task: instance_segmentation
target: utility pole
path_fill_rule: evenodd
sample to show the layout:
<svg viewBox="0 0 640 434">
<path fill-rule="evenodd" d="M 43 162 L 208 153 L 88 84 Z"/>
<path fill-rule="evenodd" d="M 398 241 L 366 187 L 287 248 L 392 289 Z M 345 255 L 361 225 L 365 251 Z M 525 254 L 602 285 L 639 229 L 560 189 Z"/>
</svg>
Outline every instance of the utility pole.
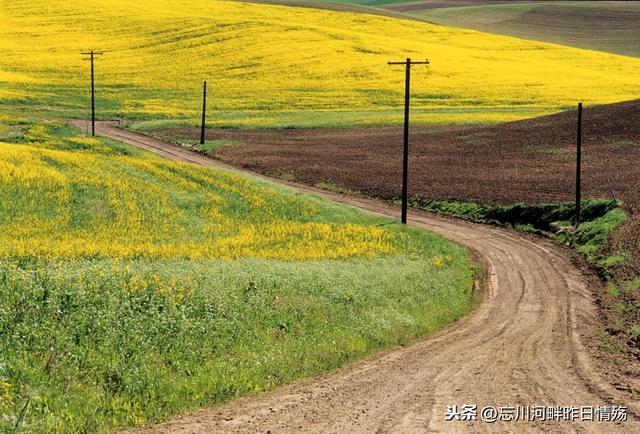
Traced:
<svg viewBox="0 0 640 434">
<path fill-rule="evenodd" d="M 405 100 L 404 123 L 403 161 L 403 174 L 402 197 L 402 209 L 401 222 L 406 225 L 407 221 L 408 193 L 408 164 L 409 142 L 409 125 L 410 103 L 410 90 L 411 68 L 412 65 L 425 64 L 429 64 L 429 60 L 414 62 L 413 63 L 409 57 L 403 62 L 388 62 L 388 65 L 405 65 Z"/>
<path fill-rule="evenodd" d="M 205 134 L 206 112 L 206 107 L 207 87 L 207 83 L 208 82 L 204 81 L 203 90 L 203 97 L 202 116 L 201 131 L 200 140 L 200 144 L 203 145 L 205 144 Z"/>
<path fill-rule="evenodd" d="M 576 168 L 576 200 L 575 223 L 576 230 L 580 225 L 581 213 L 581 169 L 582 135 L 582 116 L 583 106 L 581 101 L 578 105 L 577 137 Z"/>
<path fill-rule="evenodd" d="M 102 55 L 102 52 L 94 52 L 94 49 L 89 52 L 82 52 L 81 55 L 89 55 L 90 57 L 82 60 L 89 60 L 91 65 L 91 106 L 92 128 L 92 136 L 95 136 L 95 91 L 94 68 L 94 61 L 96 57 Z"/>
</svg>

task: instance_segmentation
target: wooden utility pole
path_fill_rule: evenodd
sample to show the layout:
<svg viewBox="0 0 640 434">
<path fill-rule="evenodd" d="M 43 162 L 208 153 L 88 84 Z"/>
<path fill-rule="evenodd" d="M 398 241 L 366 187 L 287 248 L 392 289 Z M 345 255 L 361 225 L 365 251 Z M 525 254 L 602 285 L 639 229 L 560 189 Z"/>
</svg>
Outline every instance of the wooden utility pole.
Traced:
<svg viewBox="0 0 640 434">
<path fill-rule="evenodd" d="M 205 144 L 205 137 L 206 111 L 206 107 L 207 87 L 207 83 L 208 82 L 204 81 L 203 88 L 203 99 L 202 114 L 201 131 L 200 140 L 200 144 L 203 145 Z"/>
<path fill-rule="evenodd" d="M 89 60 L 91 65 L 91 107 L 92 129 L 92 136 L 95 136 L 95 90 L 94 67 L 94 61 L 96 57 L 102 55 L 102 52 L 94 52 L 94 49 L 89 52 L 82 52 L 81 54 L 85 55 L 89 55 L 90 57 L 83 60 Z"/>
<path fill-rule="evenodd" d="M 582 135 L 582 116 L 583 106 L 581 102 L 578 105 L 577 135 L 576 165 L 576 203 L 575 220 L 575 224 L 576 230 L 580 226 L 581 213 L 581 169 Z"/>
<path fill-rule="evenodd" d="M 414 62 L 413 63 L 409 57 L 403 62 L 388 62 L 388 65 L 405 65 L 405 100 L 404 123 L 403 159 L 403 174 L 402 197 L 402 210 L 401 221 L 403 224 L 407 224 L 408 194 L 408 164 L 409 142 L 409 126 L 410 104 L 410 92 L 411 66 L 421 64 L 429 64 L 429 60 Z"/>
</svg>

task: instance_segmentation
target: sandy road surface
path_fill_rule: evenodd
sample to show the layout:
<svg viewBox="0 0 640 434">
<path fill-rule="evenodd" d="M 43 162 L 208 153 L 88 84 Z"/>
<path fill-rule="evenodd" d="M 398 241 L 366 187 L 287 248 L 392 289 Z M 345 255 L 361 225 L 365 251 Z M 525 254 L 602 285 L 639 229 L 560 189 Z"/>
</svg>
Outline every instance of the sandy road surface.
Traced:
<svg viewBox="0 0 640 434">
<path fill-rule="evenodd" d="M 470 316 L 411 346 L 381 353 L 336 372 L 281 388 L 257 397 L 242 398 L 222 407 L 189 414 L 150 428 L 147 432 L 276 433 L 310 432 L 327 433 L 362 432 L 591 432 L 595 433 L 640 432 L 640 402 L 628 402 L 599 375 L 584 345 L 581 333 L 588 330 L 596 309 L 591 294 L 579 271 L 550 243 L 529 239 L 501 229 L 441 218 L 415 212 L 410 214 L 410 224 L 433 231 L 480 252 L 488 270 L 487 298 Z M 624 423 L 502 422 L 444 422 L 446 405 L 472 403 L 480 406 L 625 404 L 629 406 L 629 421 Z M 171 159 L 214 167 L 227 167 L 218 162 L 166 143 L 100 123 L 97 133 L 155 152 Z M 391 206 L 285 182 L 300 191 L 310 192 L 381 215 L 396 217 L 399 211 Z"/>
</svg>

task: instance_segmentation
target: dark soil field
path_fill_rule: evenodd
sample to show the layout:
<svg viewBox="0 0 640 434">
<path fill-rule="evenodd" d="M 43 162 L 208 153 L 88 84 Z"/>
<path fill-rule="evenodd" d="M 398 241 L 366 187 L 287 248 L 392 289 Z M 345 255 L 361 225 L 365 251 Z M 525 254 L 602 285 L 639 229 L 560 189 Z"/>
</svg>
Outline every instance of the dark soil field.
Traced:
<svg viewBox="0 0 640 434">
<path fill-rule="evenodd" d="M 449 2 L 449 7 L 443 7 L 442 2 L 421 2 L 385 6 L 390 10 L 401 12 L 429 21 L 451 26 L 475 29 L 485 32 L 514 36 L 522 38 L 620 54 L 631 56 L 640 56 L 640 1 L 620 2 L 577 1 L 543 2 L 497 2 L 464 0 Z"/>
</svg>

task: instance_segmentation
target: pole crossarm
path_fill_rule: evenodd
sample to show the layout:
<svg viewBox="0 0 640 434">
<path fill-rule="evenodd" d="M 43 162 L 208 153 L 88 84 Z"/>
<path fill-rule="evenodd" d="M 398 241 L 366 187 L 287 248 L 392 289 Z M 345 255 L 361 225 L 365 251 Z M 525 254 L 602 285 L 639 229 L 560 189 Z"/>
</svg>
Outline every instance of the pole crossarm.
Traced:
<svg viewBox="0 0 640 434">
<path fill-rule="evenodd" d="M 398 62 L 390 61 L 389 60 L 388 65 L 413 65 L 430 64 L 429 60 L 427 59 L 424 61 L 412 61 L 408 58 L 407 61 L 402 61 Z"/>
<path fill-rule="evenodd" d="M 97 52 L 92 51 L 88 52 L 81 52 L 80 54 L 88 56 L 91 56 L 87 58 L 83 58 L 83 60 L 87 61 L 94 60 L 98 56 L 105 54 L 104 52 Z"/>
</svg>

